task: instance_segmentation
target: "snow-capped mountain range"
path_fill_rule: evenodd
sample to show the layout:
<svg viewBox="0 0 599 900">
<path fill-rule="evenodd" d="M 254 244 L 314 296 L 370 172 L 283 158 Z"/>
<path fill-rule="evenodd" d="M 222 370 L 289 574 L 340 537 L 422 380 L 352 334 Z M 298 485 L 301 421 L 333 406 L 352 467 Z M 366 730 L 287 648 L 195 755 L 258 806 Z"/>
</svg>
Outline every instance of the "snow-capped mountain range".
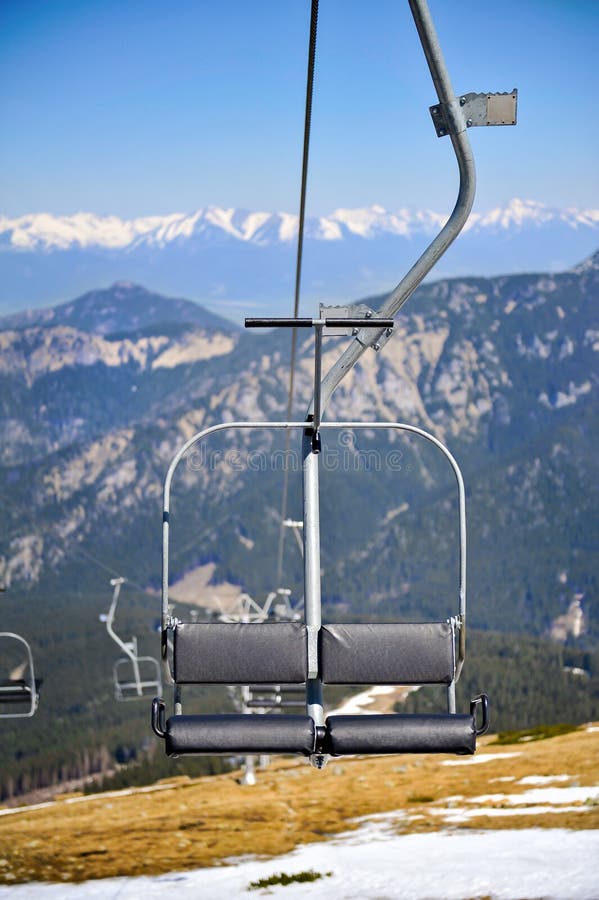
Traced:
<svg viewBox="0 0 599 900">
<path fill-rule="evenodd" d="M 47 213 L 34 213 L 15 218 L 0 216 L 0 247 L 24 250 L 65 250 L 75 247 L 82 248 L 131 249 L 144 244 L 150 247 L 162 248 L 173 242 L 221 235 L 257 245 L 288 244 L 297 238 L 298 216 L 292 213 L 255 211 L 209 206 L 190 213 L 174 213 L 162 216 L 148 216 L 131 219 L 81 212 L 68 216 L 57 216 Z M 394 235 L 408 238 L 418 234 L 432 235 L 443 226 L 448 216 L 431 210 L 414 211 L 404 208 L 392 213 L 377 204 L 365 208 L 336 210 L 327 216 L 307 218 L 305 235 L 318 241 L 341 241 L 352 235 L 371 240 L 384 235 Z M 535 201 L 515 198 L 505 206 L 492 209 L 485 213 L 472 213 L 464 232 L 507 231 L 532 225 L 540 229 L 549 224 L 559 224 L 571 229 L 599 229 L 599 209 L 556 209 Z"/>
<path fill-rule="evenodd" d="M 68 216 L 34 213 L 14 218 L 0 215 L 0 315 L 28 307 L 48 305 L 101 286 L 124 280 L 149 284 L 162 293 L 190 296 L 220 314 L 239 318 L 244 312 L 287 313 L 293 289 L 298 216 L 287 212 L 250 211 L 210 206 L 193 212 L 125 219 L 82 211 Z M 343 302 L 392 289 L 446 221 L 447 213 L 425 210 L 387 210 L 377 205 L 356 209 L 338 209 L 326 216 L 307 218 L 302 289 L 305 312 L 313 311 L 316 301 Z M 507 271 L 557 271 L 572 267 L 597 249 L 599 242 L 599 209 L 553 208 L 533 200 L 512 199 L 507 205 L 482 212 L 473 212 L 463 232 L 435 270 L 433 277 L 495 274 Z"/>
</svg>

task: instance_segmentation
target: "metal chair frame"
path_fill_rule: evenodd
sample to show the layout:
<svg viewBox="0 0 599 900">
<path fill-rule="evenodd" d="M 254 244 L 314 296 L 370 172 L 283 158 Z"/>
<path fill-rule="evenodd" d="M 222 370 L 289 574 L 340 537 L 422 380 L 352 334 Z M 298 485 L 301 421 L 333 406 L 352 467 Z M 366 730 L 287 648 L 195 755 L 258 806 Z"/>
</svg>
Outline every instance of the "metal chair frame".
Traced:
<svg viewBox="0 0 599 900">
<path fill-rule="evenodd" d="M 0 712 L 0 718 L 13 718 L 32 717 L 37 710 L 39 699 L 39 682 L 36 681 L 32 651 L 28 642 L 21 636 L 12 632 L 0 632 L 0 642 L 7 639 L 16 642 L 23 647 L 26 657 L 26 667 L 27 677 L 22 679 L 10 679 L 4 684 L 0 682 L 0 711 L 6 703 L 14 704 L 23 703 L 28 704 L 28 710 L 21 712 Z"/>
<path fill-rule="evenodd" d="M 115 697 L 118 701 L 128 701 L 142 699 L 162 692 L 161 668 L 159 662 L 152 656 L 138 656 L 137 639 L 134 635 L 129 642 L 123 641 L 115 631 L 113 625 L 120 594 L 121 587 L 126 581 L 125 577 L 111 579 L 110 584 L 114 589 L 110 607 L 108 613 L 101 616 L 100 620 L 105 622 L 108 634 L 123 651 L 125 656 L 116 660 L 113 666 L 113 678 Z M 121 675 L 122 671 L 130 665 L 133 679 L 124 679 Z M 148 672 L 152 672 L 153 677 L 142 678 L 141 671 L 142 665 Z"/>
</svg>

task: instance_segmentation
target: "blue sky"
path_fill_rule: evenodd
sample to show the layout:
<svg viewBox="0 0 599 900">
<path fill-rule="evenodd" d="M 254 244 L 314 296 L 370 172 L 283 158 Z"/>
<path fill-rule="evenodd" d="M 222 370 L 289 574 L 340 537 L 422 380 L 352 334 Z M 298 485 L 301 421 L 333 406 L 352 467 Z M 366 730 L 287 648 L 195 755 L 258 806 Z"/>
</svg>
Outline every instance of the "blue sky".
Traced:
<svg viewBox="0 0 599 900">
<path fill-rule="evenodd" d="M 0 0 L 0 213 L 12 216 L 43 211 L 64 215 L 82 210 L 127 217 L 191 210 L 210 204 L 255 209 L 297 211 L 310 0 L 186 0 Z M 599 81 L 595 59 L 599 30 L 599 4 L 594 0 L 501 0 L 429 0 L 456 92 L 520 89 L 518 128 L 473 129 L 470 133 L 480 174 L 476 208 L 484 211 L 517 195 L 557 206 L 599 207 Z M 325 214 L 341 206 L 429 207 L 443 212 L 452 206 L 456 190 L 455 166 L 448 140 L 435 138 L 427 107 L 436 100 L 406 1 L 321 0 L 308 205 L 308 214 Z"/>
</svg>

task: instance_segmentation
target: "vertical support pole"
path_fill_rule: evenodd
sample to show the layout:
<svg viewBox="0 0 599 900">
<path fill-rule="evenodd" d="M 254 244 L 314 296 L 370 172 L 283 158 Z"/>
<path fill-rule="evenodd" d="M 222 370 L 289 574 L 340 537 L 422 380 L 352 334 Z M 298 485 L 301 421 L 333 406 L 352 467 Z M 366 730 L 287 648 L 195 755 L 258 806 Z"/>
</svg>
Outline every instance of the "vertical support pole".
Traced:
<svg viewBox="0 0 599 900">
<path fill-rule="evenodd" d="M 247 755 L 245 759 L 243 767 L 243 774 L 239 781 L 240 784 L 249 785 L 256 785 L 255 762 L 255 757 L 252 755 Z"/>
<path fill-rule="evenodd" d="M 456 688 L 455 679 L 448 685 L 447 690 L 448 712 L 450 714 L 456 714 Z"/>
<path fill-rule="evenodd" d="M 303 436 L 302 447 L 304 546 L 305 618 L 308 634 L 308 670 L 307 693 L 307 712 L 318 726 L 324 725 L 324 713 L 322 697 L 322 684 L 318 677 L 318 635 L 321 623 L 320 562 L 319 503 L 318 436 L 308 424 Z"/>
<path fill-rule="evenodd" d="M 170 481 L 172 477 L 172 463 L 166 477 L 164 492 L 162 534 L 162 594 L 161 617 L 161 657 L 167 681 L 170 674 L 168 658 L 168 634 L 167 627 L 169 619 L 169 603 L 168 599 L 169 579 L 169 514 L 170 492 Z"/>
<path fill-rule="evenodd" d="M 140 671 L 138 658 L 137 639 L 133 635 L 131 643 L 133 654 L 131 658 L 132 662 L 134 678 L 136 687 L 136 693 L 139 697 L 143 696 Z"/>
<path fill-rule="evenodd" d="M 320 426 L 321 418 L 321 399 L 322 365 L 322 338 L 324 322 L 314 322 L 315 332 L 315 360 L 314 383 L 313 408 L 313 427 L 316 435 Z"/>
</svg>

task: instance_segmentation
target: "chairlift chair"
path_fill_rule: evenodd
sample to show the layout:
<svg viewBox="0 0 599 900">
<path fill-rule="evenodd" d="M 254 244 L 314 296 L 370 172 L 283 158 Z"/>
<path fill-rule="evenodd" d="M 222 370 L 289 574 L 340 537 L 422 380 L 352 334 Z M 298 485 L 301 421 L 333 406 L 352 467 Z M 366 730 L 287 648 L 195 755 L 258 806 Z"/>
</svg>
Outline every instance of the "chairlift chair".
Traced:
<svg viewBox="0 0 599 900">
<path fill-rule="evenodd" d="M 408 0 L 439 99 L 431 112 L 438 137 L 450 136 L 460 170 L 460 189 L 454 210 L 443 228 L 376 313 L 364 305 L 321 309 L 318 319 L 246 319 L 246 327 L 281 327 L 314 329 L 314 392 L 306 421 L 237 422 L 215 425 L 197 433 L 184 443 L 172 460 L 165 479 L 163 511 L 162 656 L 168 660 L 174 684 L 174 714 L 167 718 L 165 701 L 157 696 L 152 703 L 152 728 L 164 742 L 167 755 L 296 753 L 308 757 L 315 768 L 323 768 L 329 756 L 389 753 L 475 753 L 476 738 L 488 729 L 487 697 L 483 693 L 472 700 L 468 713 L 457 713 L 455 689 L 465 658 L 466 612 L 466 546 L 465 489 L 459 466 L 447 448 L 433 435 L 416 426 L 397 422 L 322 422 L 322 414 L 336 386 L 369 347 L 377 353 L 392 336 L 395 315 L 459 233 L 468 218 L 474 198 L 475 176 L 472 155 L 466 132 L 471 125 L 515 124 L 516 90 L 507 95 L 471 94 L 455 97 L 425 0 Z M 359 624 L 323 624 L 321 617 L 319 493 L 319 459 L 322 443 L 332 429 L 400 430 L 425 440 L 438 449 L 452 469 L 457 484 L 459 549 L 458 602 L 446 620 L 426 623 Z M 302 435 L 304 614 L 302 622 L 186 623 L 169 614 L 169 539 L 171 486 L 177 467 L 188 451 L 220 431 L 262 429 L 298 432 Z M 448 708 L 435 714 L 325 715 L 323 687 L 343 684 L 444 685 Z M 277 698 L 276 686 L 285 685 L 288 693 L 305 694 L 303 714 L 276 715 L 273 711 L 256 715 L 184 715 L 182 691 L 192 684 L 251 685 L 257 697 Z M 328 335 L 350 337 L 351 343 L 322 378 L 322 339 Z"/>
<path fill-rule="evenodd" d="M 0 718 L 9 718 L 32 717 L 35 713 L 38 706 L 41 681 L 35 677 L 34 665 L 32 653 L 29 643 L 20 635 L 10 632 L 0 632 L 0 659 L 8 660 L 12 654 L 20 658 L 25 657 L 18 665 L 8 672 L 8 678 L 0 678 Z"/>
<path fill-rule="evenodd" d="M 319 422 L 320 436 L 332 429 L 393 429 L 409 432 L 429 441 L 440 450 L 452 467 L 458 488 L 460 550 L 459 609 L 446 621 L 431 623 L 363 624 L 320 624 L 318 545 L 318 488 L 313 440 L 316 434 L 302 422 L 240 422 L 214 426 L 195 435 L 179 451 L 170 466 L 165 485 L 163 578 L 163 600 L 168 608 L 170 485 L 177 465 L 190 448 L 213 433 L 228 429 L 290 428 L 304 431 L 304 533 L 312 537 L 305 545 L 306 613 L 304 622 L 214 623 L 185 623 L 171 617 L 164 617 L 163 648 L 172 633 L 172 674 L 175 685 L 175 715 L 166 720 L 164 703 L 159 697 L 153 701 L 153 728 L 165 741 L 167 755 L 226 754 L 293 752 L 309 756 L 315 765 L 321 765 L 327 755 L 416 752 L 474 753 L 476 736 L 488 728 L 486 696 L 476 697 L 468 714 L 458 715 L 455 708 L 455 685 L 465 658 L 466 593 L 465 574 L 466 551 L 465 492 L 460 470 L 451 454 L 434 436 L 414 426 L 399 423 Z M 443 684 L 447 690 L 447 712 L 434 715 L 387 714 L 383 715 L 325 717 L 321 686 L 329 684 Z M 304 692 L 306 715 L 183 715 L 181 689 L 190 684 L 228 684 L 251 685 L 253 694 L 271 699 L 277 695 L 273 687 L 284 683 L 290 690 Z M 481 712 L 481 725 L 476 722 L 477 706 Z"/>
<path fill-rule="evenodd" d="M 110 581 L 113 591 L 112 601 L 108 613 L 100 616 L 100 620 L 105 622 L 108 633 L 126 655 L 116 660 L 113 666 L 113 679 L 115 698 L 119 701 L 125 701 L 136 700 L 154 696 L 157 692 L 162 693 L 162 683 L 160 665 L 154 657 L 138 655 L 137 639 L 134 635 L 128 643 L 124 641 L 115 633 L 113 625 L 120 594 L 121 587 L 127 579 L 119 577 Z"/>
</svg>

